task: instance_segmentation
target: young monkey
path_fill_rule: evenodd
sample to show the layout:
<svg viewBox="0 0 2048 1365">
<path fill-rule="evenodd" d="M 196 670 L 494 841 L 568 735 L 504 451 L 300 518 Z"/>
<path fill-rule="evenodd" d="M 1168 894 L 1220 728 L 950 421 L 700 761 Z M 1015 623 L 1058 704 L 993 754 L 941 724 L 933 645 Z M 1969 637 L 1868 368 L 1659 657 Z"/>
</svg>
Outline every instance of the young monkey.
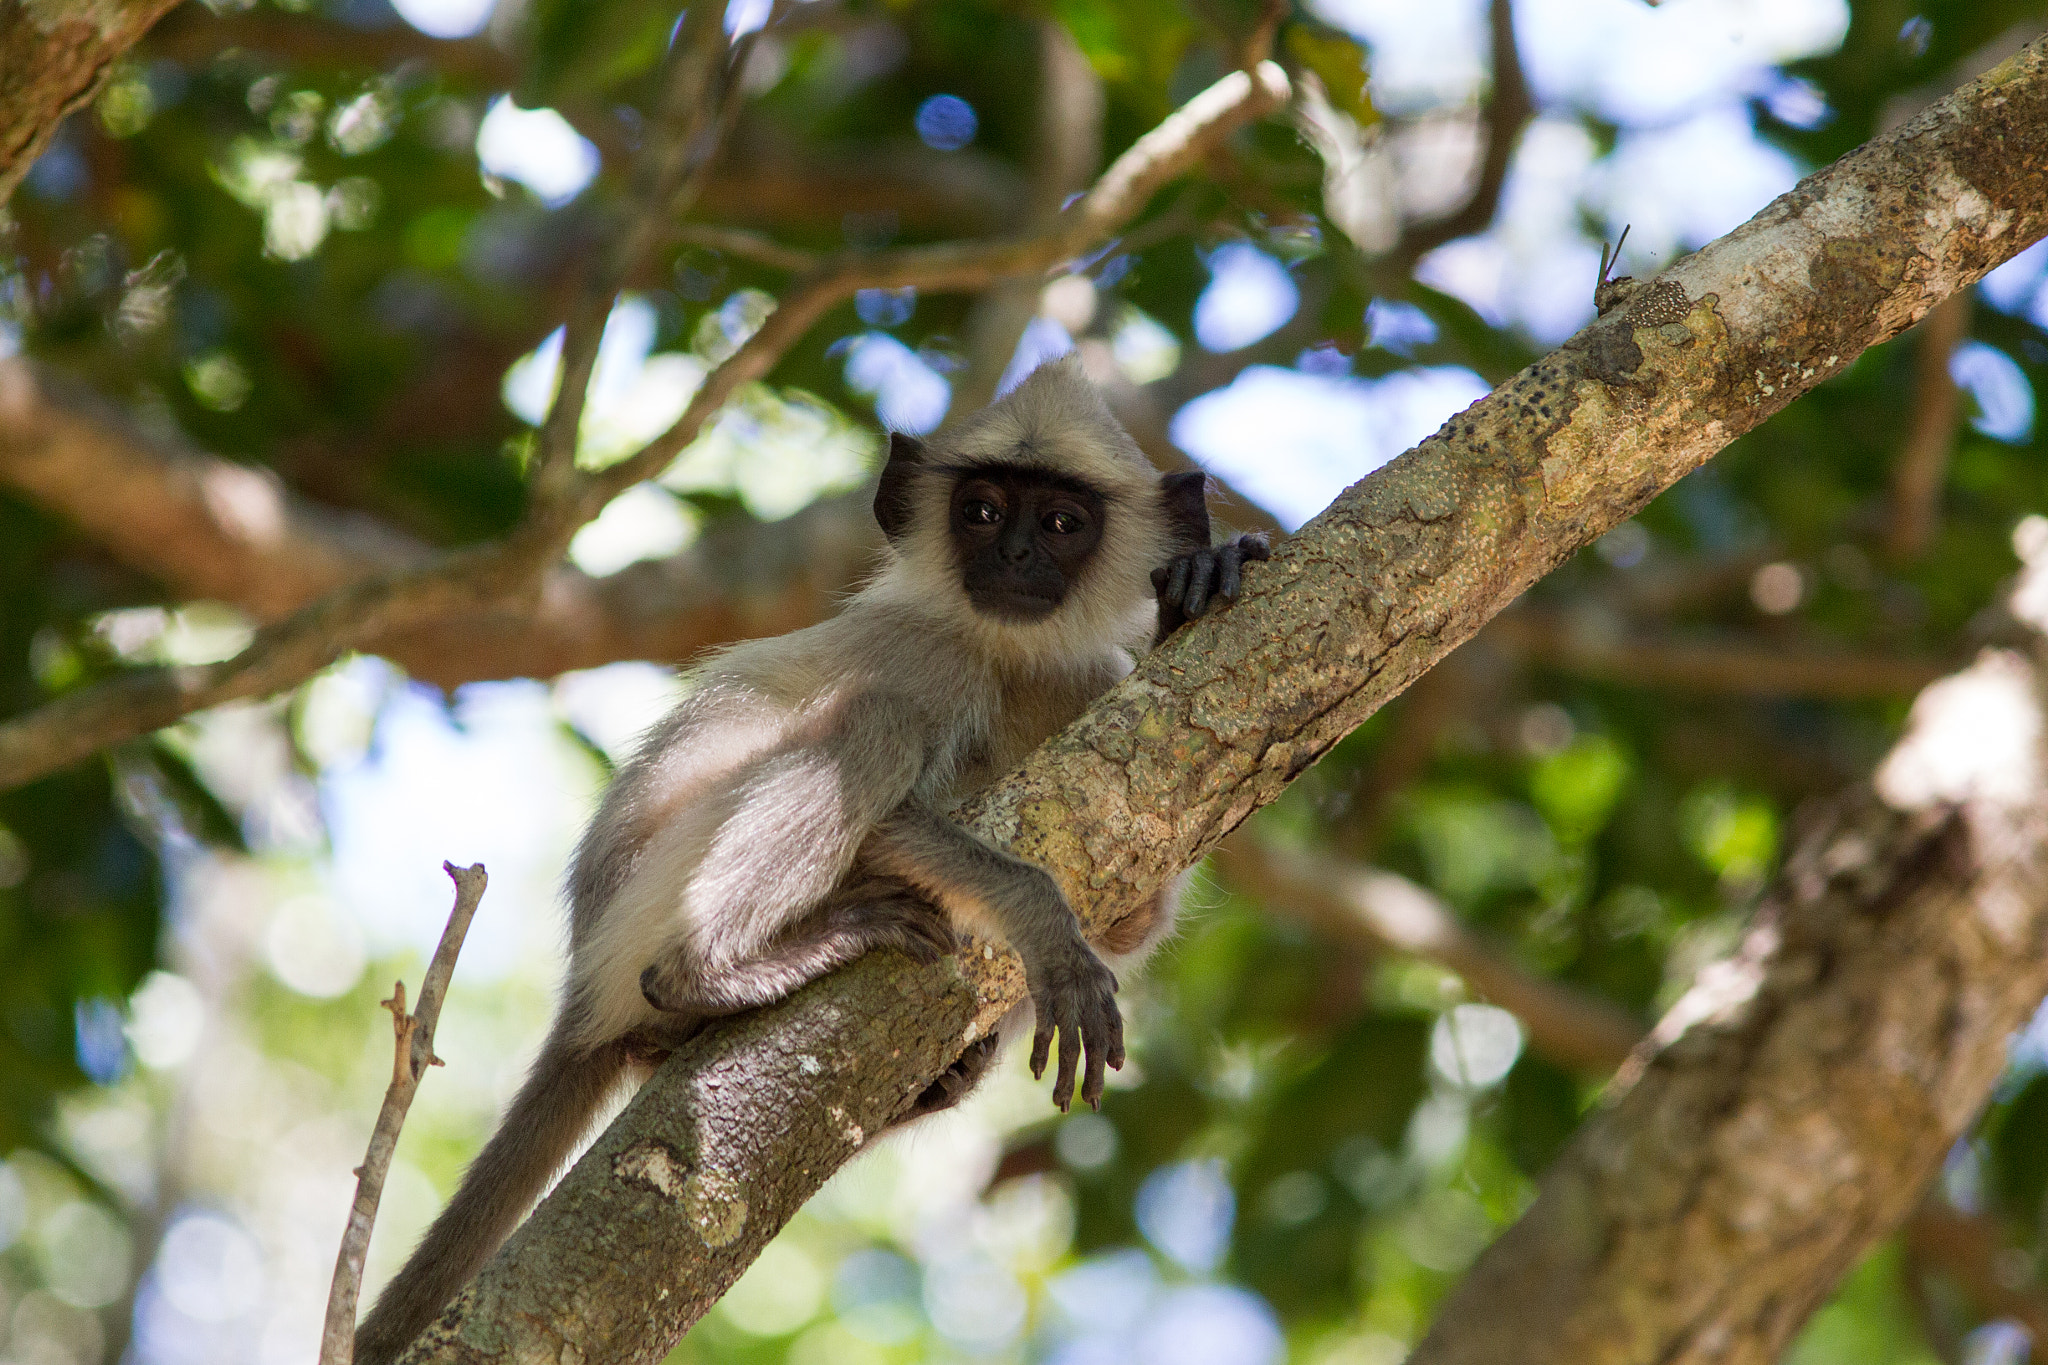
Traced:
<svg viewBox="0 0 2048 1365">
<path fill-rule="evenodd" d="M 980 840 L 947 813 L 1010 768 L 1130 670 L 1132 653 L 1237 591 L 1243 562 L 1268 555 L 1256 534 L 1212 549 L 1203 474 L 1157 475 L 1070 357 L 1043 365 L 1012 393 L 928 441 L 895 434 L 874 507 L 889 544 L 885 567 L 835 618 L 789 635 L 737 645 L 701 665 L 692 691 L 616 776 L 579 847 L 570 876 L 570 968 L 558 1016 L 527 1081 L 446 1207 L 357 1333 L 357 1362 L 385 1365 L 427 1326 L 527 1212 L 621 1080 L 638 1079 L 706 1020 L 768 1004 L 877 947 L 931 961 L 957 947 L 952 924 L 1001 939 L 1022 957 L 1036 1021 L 1031 1066 L 1041 1076 L 1057 1034 L 1056 1104 L 1100 1100 L 1105 1070 L 1124 1061 L 1116 980 L 1048 872 Z M 1145 911 L 1112 927 L 1098 945 L 1121 965 L 1139 960 L 1171 930 L 1176 898 L 1170 889 Z M 955 1104 L 994 1057 L 993 1038 L 974 1047 L 906 1112 L 906 1119 Z"/>
</svg>

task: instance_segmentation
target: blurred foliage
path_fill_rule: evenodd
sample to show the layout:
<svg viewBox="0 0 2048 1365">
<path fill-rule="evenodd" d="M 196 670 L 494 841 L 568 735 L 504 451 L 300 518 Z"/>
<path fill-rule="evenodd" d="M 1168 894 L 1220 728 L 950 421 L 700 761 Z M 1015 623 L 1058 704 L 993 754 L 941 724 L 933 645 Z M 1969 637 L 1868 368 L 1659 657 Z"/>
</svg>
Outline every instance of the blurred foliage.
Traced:
<svg viewBox="0 0 2048 1365">
<path fill-rule="evenodd" d="M 442 546 L 500 534 L 521 514 L 530 427 L 511 408 L 508 373 L 555 329 L 583 264 L 619 217 L 676 7 L 646 0 L 508 0 L 479 36 L 427 39 L 378 0 L 220 1 L 177 8 L 61 133 L 12 204 L 0 240 L 0 340 L 82 377 L 150 425 Z M 975 1111 L 996 1181 L 982 1199 L 967 1139 L 915 1137 L 838 1180 L 678 1353 L 689 1361 L 878 1362 L 1124 1349 L 1173 1310 L 1235 1342 L 1273 1331 L 1297 1360 L 1393 1361 L 1464 1266 L 1532 1198 L 1535 1180 L 1600 1092 L 1473 1004 L 1447 971 L 1330 940 L 1234 889 L 1198 881 L 1188 926 L 1138 998 L 1132 1069 L 1098 1114 L 1057 1119 L 1012 1075 Z M 12 1358 L 96 1360 L 185 1311 L 214 1358 L 243 1358 L 248 1317 L 207 1318 L 151 1246 L 206 1247 L 222 1267 L 257 1243 L 295 1295 L 325 1272 L 274 1251 L 292 1194 L 235 1183 L 249 1152 L 295 1150 L 345 1172 L 390 1063 L 374 1002 L 407 960 L 329 950 L 297 979 L 275 942 L 282 906 L 328 877 L 334 773 L 389 744 L 402 680 L 370 689 L 345 668 L 233 724 L 198 721 L 0 799 L 0 1343 Z M 1587 681 L 1479 641 L 1355 733 L 1259 820 L 1264 834 L 1390 867 L 1429 887 L 1523 966 L 1649 1018 L 1732 940 L 1810 801 L 1868 774 L 1908 699 L 1828 701 Z M 1020 221 L 1039 123 L 1039 24 L 1062 24 L 1102 84 L 1111 153 L 1224 71 L 1258 17 L 1250 2 L 822 0 L 788 8 L 700 214 L 815 249 L 979 235 Z M 1934 544 L 1906 561 L 1886 555 L 1888 479 L 1915 400 L 1912 336 L 1873 350 L 1531 591 L 1528 602 L 1588 640 L 1644 635 L 1961 659 L 1987 637 L 2015 522 L 2048 506 L 2041 426 L 1998 439 L 1961 424 Z M 1544 346 L 1431 283 L 1386 279 L 1324 218 L 1316 154 L 1279 121 L 1245 132 L 1203 177 L 1167 189 L 1123 242 L 1092 261 L 1095 341 L 1141 319 L 1167 372 L 1132 372 L 1182 401 L 1257 361 L 1371 379 L 1429 364 L 1502 379 Z M 880 355 L 942 378 L 967 359 L 971 298 L 864 298 L 829 315 L 655 493 L 685 536 L 732 517 L 783 515 L 873 459 Z M 35 508 L 0 493 L 0 710 L 12 714 L 139 659 L 215 658 L 246 625 L 180 602 Z M 1762 135 L 1810 168 L 1848 151 L 1954 80 L 1959 63 L 2040 15 L 2027 0 L 1856 0 L 1840 51 L 1791 64 L 1747 104 Z M 2029 1043 L 1943 1187 L 1996 1220 L 2026 1281 L 2048 1227 L 2048 1053 Z M 670 397 L 734 345 L 787 276 L 739 256 L 690 246 L 633 282 Z M 1800 1362 L 1912 1360 L 1982 1324 L 1968 1295 L 1918 1282 L 1889 1250 L 1859 1268 L 1797 1347 Z M 379 1257 L 391 1258 L 481 1138 L 503 1077 L 435 1073 L 380 1228 Z M 1192 329 L 1213 246 L 1240 239 L 1284 261 L 1302 296 L 1297 320 L 1233 358 L 1205 354 Z M 501 94 L 560 111 L 598 155 L 595 181 L 559 206 L 478 167 L 477 130 Z M 1337 109 L 1398 134 L 1335 7 L 1288 11 L 1276 55 L 1319 75 Z M 547 1012 L 544 970 L 460 995 L 446 1026 L 513 1060 Z M 1978 305 L 1971 330 L 2039 390 L 2048 346 L 2036 321 Z M 247 1148 L 173 1141 L 200 1096 L 246 1107 Z M 1408 346 L 1369 345 L 1365 310 L 1376 297 L 1413 306 L 1434 335 Z M 965 100 L 976 120 L 965 146 L 920 142 L 919 114 L 937 94 Z M 615 749 L 562 686 L 551 695 L 578 766 Z M 1611 152 L 1618 129 L 1599 109 L 1557 99 L 1545 111 Z M 905 1215 L 947 1182 L 975 1184 L 951 1223 Z M 807 184 L 841 166 L 863 176 L 858 204 Z M 1585 197 L 1581 247 L 1621 228 Z M 345 959 L 356 974 L 329 991 L 317 969 Z M 263 1357 L 311 1358 L 299 1336 Z M 1790 606 L 1757 586 L 1774 565 Z"/>
</svg>

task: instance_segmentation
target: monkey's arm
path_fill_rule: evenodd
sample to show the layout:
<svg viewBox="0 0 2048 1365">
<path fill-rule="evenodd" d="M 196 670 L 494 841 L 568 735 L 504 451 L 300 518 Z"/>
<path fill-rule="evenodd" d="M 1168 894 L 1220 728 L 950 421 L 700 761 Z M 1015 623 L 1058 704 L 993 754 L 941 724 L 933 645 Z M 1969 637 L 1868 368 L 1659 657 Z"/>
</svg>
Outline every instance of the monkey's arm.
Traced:
<svg viewBox="0 0 2048 1365">
<path fill-rule="evenodd" d="M 1265 533 L 1246 533 L 1213 548 L 1202 548 L 1176 557 L 1153 571 L 1151 576 L 1160 609 L 1155 645 L 1188 621 L 1204 614 L 1216 598 L 1234 599 L 1240 587 L 1242 566 L 1249 561 L 1269 559 L 1270 550 Z"/>
<path fill-rule="evenodd" d="M 1064 1112 L 1072 1100 L 1077 1067 L 1085 1046 L 1086 1066 L 1080 1095 L 1099 1108 L 1106 1066 L 1121 1069 L 1125 1057 L 1120 1014 L 1114 1000 L 1116 978 L 1084 940 L 1078 920 L 1053 877 L 1042 868 L 989 845 L 962 826 L 923 805 L 909 801 L 876 827 L 861 851 L 865 864 L 913 885 L 958 920 L 991 925 L 1022 958 L 1037 1020 L 1031 1062 L 1035 1077 L 1043 1073 L 1056 1030 L 1059 1044 L 1053 1100 Z"/>
</svg>

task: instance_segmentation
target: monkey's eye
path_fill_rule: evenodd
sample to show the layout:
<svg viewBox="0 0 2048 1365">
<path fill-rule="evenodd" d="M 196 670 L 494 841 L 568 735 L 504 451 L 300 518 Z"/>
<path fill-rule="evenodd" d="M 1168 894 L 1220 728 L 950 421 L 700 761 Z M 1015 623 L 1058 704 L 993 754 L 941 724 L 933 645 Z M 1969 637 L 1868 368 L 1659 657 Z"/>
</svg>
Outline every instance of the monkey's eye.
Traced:
<svg viewBox="0 0 2048 1365">
<path fill-rule="evenodd" d="M 975 499 L 962 503 L 960 510 L 961 517 L 969 524 L 991 526 L 999 523 L 1002 518 L 1001 510 L 987 500 Z"/>
<path fill-rule="evenodd" d="M 1064 535 L 1076 533 L 1083 528 L 1082 519 L 1074 514 L 1063 510 L 1057 510 L 1048 514 L 1042 521 L 1042 526 L 1049 532 Z"/>
</svg>

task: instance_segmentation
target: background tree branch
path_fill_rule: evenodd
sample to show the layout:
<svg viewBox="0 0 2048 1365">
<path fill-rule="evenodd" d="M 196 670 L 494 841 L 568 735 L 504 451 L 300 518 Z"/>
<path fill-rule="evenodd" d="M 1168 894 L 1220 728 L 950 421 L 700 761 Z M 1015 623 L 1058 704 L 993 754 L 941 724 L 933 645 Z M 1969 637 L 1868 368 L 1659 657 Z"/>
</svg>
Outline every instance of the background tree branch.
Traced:
<svg viewBox="0 0 2048 1365">
<path fill-rule="evenodd" d="M 1811 823 L 1737 956 L 1703 973 L 1617 1078 L 1605 1110 L 1579 1131 L 1527 1214 L 1485 1253 L 1448 1300 L 1412 1361 L 1772 1361 L 1855 1258 L 1905 1218 L 2005 1067 L 2008 1042 L 2048 990 L 2048 786 L 2042 778 L 2040 679 L 2023 655 L 1992 651 L 1968 671 L 1921 694 L 1907 736 L 1879 771 L 1875 792 L 1852 793 Z M 1970 747 L 1959 739 L 1989 706 L 2019 726 L 2019 744 Z M 2026 593 L 2042 594 L 2039 559 Z"/>
<path fill-rule="evenodd" d="M 11 4 L 0 10 L 0 206 L 4 206 L 18 184 L 48 145 L 63 117 L 89 103 L 102 87 L 116 62 L 177 0 L 76 0 L 70 3 Z"/>
<path fill-rule="evenodd" d="M 1178 634 L 1076 723 L 960 814 L 979 833 L 1052 869 L 1094 935 L 1106 930 L 1278 792 L 1353 727 L 1550 569 L 1751 427 L 2048 231 L 2048 45 L 2039 44 L 1811 178 L 1730 235 L 1680 263 L 1407 454 L 1350 489 L 1248 579 L 1238 603 Z M 772 1009 L 710 1031 L 673 1057 L 406 1359 L 416 1362 L 578 1352 L 586 1358 L 654 1359 L 717 1298 L 802 1202 L 952 1060 L 1023 997 L 1015 960 L 991 948 L 922 970 L 877 954 Z M 1970 1062 L 1941 1094 L 1941 1122 L 1963 1122 L 1994 1075 Z M 1969 1019 L 1969 1038 L 2018 997 L 2016 980 L 1992 977 L 1996 1008 Z M 1827 1258 L 1798 1267 L 1817 1280 L 1841 1266 Z"/>
<path fill-rule="evenodd" d="M 1005 275 L 1045 270 L 1113 234 L 1163 186 L 1198 164 L 1212 144 L 1285 102 L 1288 84 L 1278 67 L 1268 64 L 1255 72 L 1234 71 L 1190 101 L 1121 155 L 1091 189 L 1038 234 L 1003 241 L 954 243 L 836 256 L 797 282 L 759 329 L 706 377 L 675 426 L 637 453 L 597 473 L 577 476 L 562 493 L 535 502 L 533 515 L 502 542 L 450 552 L 430 565 L 355 583 L 262 630 L 244 652 L 219 664 L 136 670 L 56 700 L 0 727 L 0 789 L 16 786 L 112 743 L 157 729 L 195 710 L 293 685 L 341 655 L 386 635 L 414 631 L 455 614 L 475 614 L 521 601 L 562 554 L 572 533 L 619 493 L 665 468 L 742 384 L 765 377 L 777 359 L 829 310 L 864 288 L 973 289 Z"/>
</svg>

